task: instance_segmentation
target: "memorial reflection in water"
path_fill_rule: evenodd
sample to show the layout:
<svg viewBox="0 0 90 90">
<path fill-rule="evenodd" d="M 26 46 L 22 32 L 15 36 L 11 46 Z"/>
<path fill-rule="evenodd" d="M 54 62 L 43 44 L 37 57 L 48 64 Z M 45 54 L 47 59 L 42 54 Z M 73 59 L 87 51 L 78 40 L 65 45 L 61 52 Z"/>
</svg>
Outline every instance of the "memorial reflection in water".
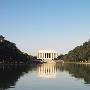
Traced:
<svg viewBox="0 0 90 90">
<path fill-rule="evenodd" d="M 47 90 L 56 90 L 56 89 L 58 85 L 59 89 L 65 90 L 69 89 L 67 90 L 74 90 L 70 88 L 72 88 L 75 86 L 73 85 L 77 84 L 79 88 L 79 89 L 76 90 L 82 90 L 83 87 L 83 90 L 88 90 L 89 90 L 90 88 L 89 89 L 87 88 L 89 87 L 85 88 L 90 85 L 90 65 L 78 64 L 58 63 L 44 63 L 44 64 L 22 65 L 0 65 L 0 90 L 21 90 L 19 89 L 24 90 L 43 90 L 44 87 Z M 66 89 L 62 89 L 65 87 L 66 87 Z M 83 83 L 84 85 L 85 83 L 85 87 L 84 87 Z M 39 77 L 36 76 L 39 75 Z M 44 78 L 44 80 L 41 79 Z M 67 84 L 64 83 L 68 82 L 67 83 Z M 48 87 L 45 86 L 48 85 Z M 61 86 L 65 85 L 64 86 L 64 87 Z M 74 82 L 75 84 L 73 84 Z M 88 85 L 86 85 L 87 83 Z M 68 78 L 70 79 L 67 79 Z M 76 78 L 78 79 L 75 79 Z M 72 82 L 73 80 L 73 83 Z"/>
<path fill-rule="evenodd" d="M 58 70 L 61 68 L 62 70 L 63 64 L 62 63 L 58 64 L 54 63 L 44 63 L 46 64 L 42 64 L 42 65 L 38 67 L 38 71 L 39 77 L 46 78 L 56 78 Z"/>
</svg>

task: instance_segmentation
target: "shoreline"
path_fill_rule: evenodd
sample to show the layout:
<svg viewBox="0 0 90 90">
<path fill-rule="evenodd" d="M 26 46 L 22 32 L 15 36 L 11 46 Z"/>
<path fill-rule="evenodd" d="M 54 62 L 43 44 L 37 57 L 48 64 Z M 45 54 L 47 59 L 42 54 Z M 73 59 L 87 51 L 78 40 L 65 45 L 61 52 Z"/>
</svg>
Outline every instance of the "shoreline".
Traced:
<svg viewBox="0 0 90 90">
<path fill-rule="evenodd" d="M 63 63 L 75 64 L 90 64 L 90 62 L 65 62 Z"/>
</svg>

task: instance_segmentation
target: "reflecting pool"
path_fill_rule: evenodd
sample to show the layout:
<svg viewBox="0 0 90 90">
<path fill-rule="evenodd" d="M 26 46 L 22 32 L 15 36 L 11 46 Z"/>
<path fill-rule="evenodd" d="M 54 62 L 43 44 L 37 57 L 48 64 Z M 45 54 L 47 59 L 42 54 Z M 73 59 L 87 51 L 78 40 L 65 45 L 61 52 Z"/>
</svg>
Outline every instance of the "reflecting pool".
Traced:
<svg viewBox="0 0 90 90">
<path fill-rule="evenodd" d="M 71 64 L 63 63 L 65 64 L 61 63 L 43 63 L 45 64 L 40 64 L 36 65 L 38 64 L 26 65 L 0 65 L 0 90 L 90 90 L 90 65 L 88 64 L 89 65 L 79 64 Z"/>
</svg>

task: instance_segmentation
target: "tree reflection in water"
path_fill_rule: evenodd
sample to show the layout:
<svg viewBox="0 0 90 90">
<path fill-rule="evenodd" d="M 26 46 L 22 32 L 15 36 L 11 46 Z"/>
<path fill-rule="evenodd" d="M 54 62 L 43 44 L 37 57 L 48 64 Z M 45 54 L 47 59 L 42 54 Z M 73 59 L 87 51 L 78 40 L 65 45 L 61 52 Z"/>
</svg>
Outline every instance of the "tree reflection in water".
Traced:
<svg viewBox="0 0 90 90">
<path fill-rule="evenodd" d="M 10 88 L 14 88 L 16 83 L 20 78 L 21 77 L 29 72 L 36 71 L 38 70 L 38 74 L 42 77 L 56 77 L 57 71 L 59 72 L 64 71 L 68 71 L 72 76 L 73 77 L 80 79 L 84 79 L 85 84 L 90 84 L 90 65 L 78 64 L 68 64 L 64 63 L 66 64 L 54 63 L 56 64 L 44 64 L 38 65 L 40 64 L 25 65 L 0 65 L 0 90 L 2 90 Z"/>
<path fill-rule="evenodd" d="M 68 74 L 70 74 L 74 77 L 80 79 L 84 79 L 85 84 L 90 84 L 90 65 L 88 64 L 64 64 L 64 69 L 70 73 Z"/>
<path fill-rule="evenodd" d="M 79 79 L 83 79 L 85 84 L 90 84 L 90 65 L 88 64 L 71 64 L 63 63 L 65 64 L 58 63 L 54 63 L 50 64 L 46 63 L 47 64 L 42 64 L 42 65 L 38 67 L 38 72 L 40 77 L 45 78 L 56 78 L 56 76 L 57 72 L 68 71 L 70 75 L 71 73 L 72 77 L 78 78 Z"/>
<path fill-rule="evenodd" d="M 20 77 L 24 75 L 24 74 L 30 72 L 28 71 L 32 71 L 37 68 L 37 65 L 33 64 L 35 65 L 0 65 L 0 90 L 2 90 L 10 88 L 14 88 L 16 83 Z"/>
</svg>

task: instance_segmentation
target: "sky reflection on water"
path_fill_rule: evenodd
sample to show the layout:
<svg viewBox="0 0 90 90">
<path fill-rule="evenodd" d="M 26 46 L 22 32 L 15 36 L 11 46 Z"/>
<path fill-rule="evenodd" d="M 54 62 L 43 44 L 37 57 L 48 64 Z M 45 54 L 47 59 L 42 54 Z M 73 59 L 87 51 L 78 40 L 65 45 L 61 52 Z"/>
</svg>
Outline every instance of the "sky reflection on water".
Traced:
<svg viewBox="0 0 90 90">
<path fill-rule="evenodd" d="M 70 64 L 54 63 L 44 63 L 46 64 L 36 65 L 13 65 L 15 66 L 11 65 L 1 65 L 0 68 L 0 89 L 15 90 L 33 90 L 31 89 L 36 90 L 56 90 L 60 89 L 65 90 L 89 90 L 90 88 L 90 65 L 74 64 Z"/>
</svg>

